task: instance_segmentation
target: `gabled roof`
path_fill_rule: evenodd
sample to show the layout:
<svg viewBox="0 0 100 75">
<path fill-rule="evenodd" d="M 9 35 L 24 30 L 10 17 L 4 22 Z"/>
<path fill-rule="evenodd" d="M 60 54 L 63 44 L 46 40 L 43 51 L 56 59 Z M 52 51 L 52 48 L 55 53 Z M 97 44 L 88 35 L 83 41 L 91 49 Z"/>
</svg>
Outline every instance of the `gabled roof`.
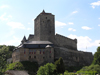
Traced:
<svg viewBox="0 0 100 75">
<path fill-rule="evenodd" d="M 21 42 L 25 42 L 26 41 L 26 37 L 24 36 Z"/>
<path fill-rule="evenodd" d="M 31 39 L 35 37 L 34 36 L 33 34 L 30 34 L 28 38 L 29 41 Z"/>
</svg>

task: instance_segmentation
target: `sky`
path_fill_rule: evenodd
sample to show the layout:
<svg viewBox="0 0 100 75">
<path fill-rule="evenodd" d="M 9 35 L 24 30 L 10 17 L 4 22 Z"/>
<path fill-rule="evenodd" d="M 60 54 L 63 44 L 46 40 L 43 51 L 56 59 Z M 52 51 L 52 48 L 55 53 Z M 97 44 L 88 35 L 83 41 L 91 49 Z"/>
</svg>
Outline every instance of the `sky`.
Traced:
<svg viewBox="0 0 100 75">
<path fill-rule="evenodd" d="M 100 9 L 100 0 L 0 0 L 0 45 L 11 45 L 18 46 L 21 42 L 22 38 L 23 40 L 24 34 L 28 39 L 29 34 L 34 34 L 34 20 L 43 10 L 43 9 L 48 13 L 52 13 L 54 16 L 55 14 L 55 32 L 64 36 L 68 37 L 72 39 L 77 39 L 77 47 L 79 51 L 92 52 L 93 54 L 95 53 L 98 46 L 100 46 Z"/>
</svg>

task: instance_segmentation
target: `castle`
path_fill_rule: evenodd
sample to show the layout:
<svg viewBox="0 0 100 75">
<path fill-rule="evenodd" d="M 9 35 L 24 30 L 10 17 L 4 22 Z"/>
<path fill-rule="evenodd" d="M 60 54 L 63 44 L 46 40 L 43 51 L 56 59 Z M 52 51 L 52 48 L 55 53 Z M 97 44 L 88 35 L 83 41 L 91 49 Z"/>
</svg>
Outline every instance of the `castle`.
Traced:
<svg viewBox="0 0 100 75">
<path fill-rule="evenodd" d="M 93 59 L 93 56 L 91 52 L 87 52 L 79 51 L 77 49 L 77 39 L 73 39 L 75 40 L 66 37 L 59 34 L 56 34 L 55 36 L 55 16 L 51 13 L 46 13 L 44 10 L 35 18 L 34 23 L 34 35 L 32 34 L 30 34 L 27 40 L 25 36 L 24 37 L 22 40 L 20 45 L 14 49 L 13 54 L 12 52 L 12 56 L 13 62 L 22 61 L 34 61 L 38 62 L 39 65 L 44 64 L 49 62 L 50 64 L 50 62 L 54 63 L 54 61 L 58 60 L 60 56 L 61 57 L 62 57 L 65 64 L 65 65 L 70 66 L 79 66 L 90 65 Z"/>
</svg>

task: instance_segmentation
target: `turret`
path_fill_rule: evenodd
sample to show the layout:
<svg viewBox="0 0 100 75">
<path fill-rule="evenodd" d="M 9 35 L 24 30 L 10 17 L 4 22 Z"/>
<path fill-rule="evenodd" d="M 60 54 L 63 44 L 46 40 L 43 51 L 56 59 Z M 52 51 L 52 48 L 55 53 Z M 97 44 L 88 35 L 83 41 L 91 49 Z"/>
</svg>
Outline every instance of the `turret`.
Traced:
<svg viewBox="0 0 100 75">
<path fill-rule="evenodd" d="M 22 44 L 27 41 L 25 36 L 24 36 L 21 42 L 22 42 Z"/>
</svg>

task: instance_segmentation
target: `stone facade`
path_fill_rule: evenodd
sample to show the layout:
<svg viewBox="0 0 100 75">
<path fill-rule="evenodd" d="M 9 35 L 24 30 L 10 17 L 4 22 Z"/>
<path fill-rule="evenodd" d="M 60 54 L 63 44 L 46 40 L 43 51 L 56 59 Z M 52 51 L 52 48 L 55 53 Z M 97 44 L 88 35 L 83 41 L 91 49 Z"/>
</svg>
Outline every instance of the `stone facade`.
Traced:
<svg viewBox="0 0 100 75">
<path fill-rule="evenodd" d="M 56 34 L 55 36 L 55 19 L 53 14 L 49 13 L 45 13 L 44 9 L 43 12 L 38 15 L 34 21 L 34 35 L 32 34 L 30 34 L 27 40 L 25 36 L 24 36 L 23 40 L 22 40 L 20 45 L 16 48 L 15 48 L 13 53 L 12 56 L 13 62 L 22 61 L 35 61 L 39 63 L 40 64 L 46 63 L 49 62 L 53 62 L 61 57 L 63 58 L 65 65 L 70 66 L 79 66 L 90 65 L 93 59 L 93 56 L 91 52 L 86 52 L 78 51 L 77 46 L 77 39 L 74 39 L 74 40 L 67 37 L 63 36 L 59 34 Z"/>
<path fill-rule="evenodd" d="M 34 61 L 39 63 L 37 64 L 44 64 L 42 63 L 52 62 L 53 64 L 54 60 L 54 48 L 50 47 L 48 47 L 48 44 L 46 48 L 29 49 L 27 48 L 20 48 L 16 50 L 15 49 L 12 55 L 13 61 L 13 62 L 24 61 Z"/>
</svg>

